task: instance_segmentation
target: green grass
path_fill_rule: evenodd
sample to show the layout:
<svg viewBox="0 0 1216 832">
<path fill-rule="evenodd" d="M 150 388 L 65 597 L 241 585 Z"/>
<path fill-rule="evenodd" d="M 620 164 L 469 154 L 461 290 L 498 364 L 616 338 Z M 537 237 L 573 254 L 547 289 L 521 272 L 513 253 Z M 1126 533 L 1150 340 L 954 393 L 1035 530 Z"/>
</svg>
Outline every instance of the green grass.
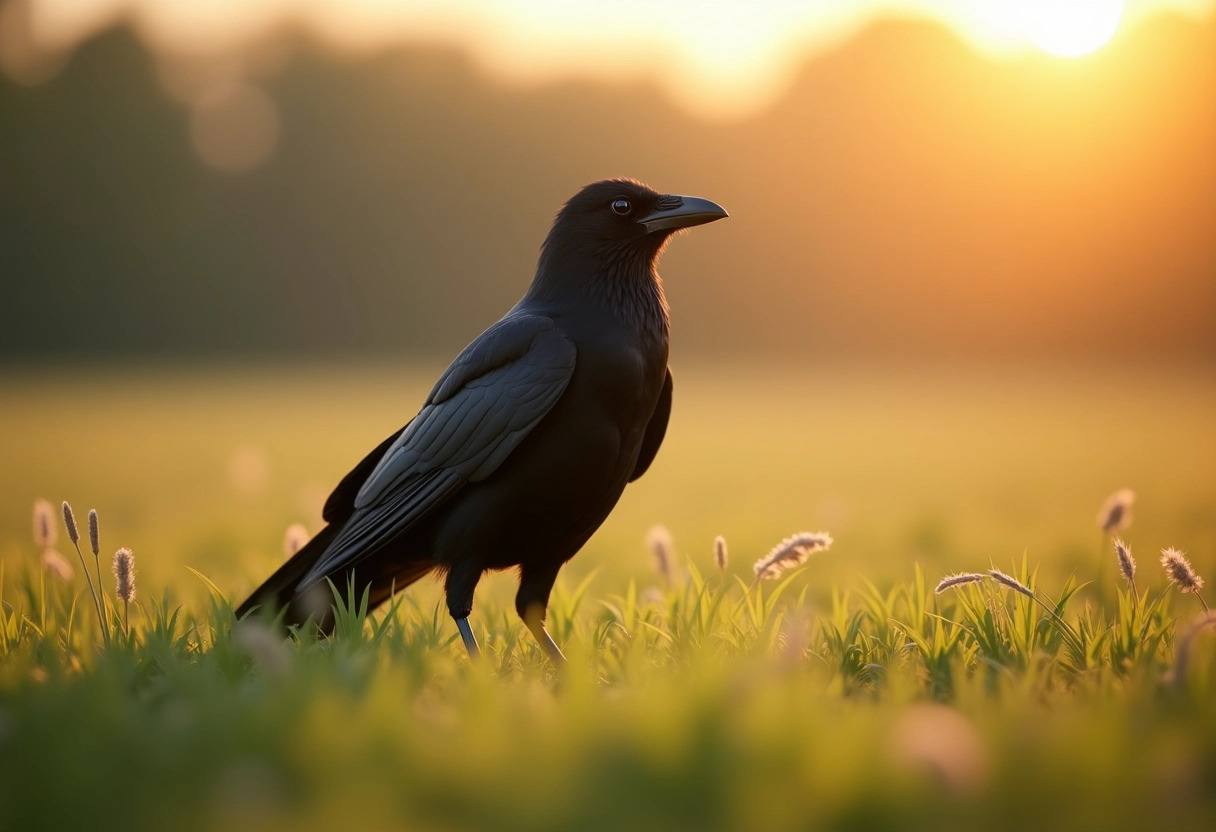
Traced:
<svg viewBox="0 0 1216 832">
<path fill-rule="evenodd" d="M 285 640 L 231 618 L 231 605 L 278 561 L 285 526 L 301 520 L 314 529 L 322 489 L 417 406 L 427 373 L 401 375 L 399 384 L 321 371 L 10 377 L 0 380 L 0 599 L 0 828 L 515 829 L 898 829 L 990 828 L 1207 828 L 1216 817 L 1216 626 L 1189 639 L 1200 601 L 1168 587 L 1156 555 L 1163 545 L 1185 549 L 1201 575 L 1216 575 L 1216 397 L 1207 375 L 754 373 L 677 366 L 677 404 L 669 441 L 655 465 L 560 579 L 550 610 L 549 627 L 572 661 L 558 677 L 511 611 L 512 576 L 491 576 L 479 590 L 473 620 L 485 661 L 470 663 L 430 581 L 368 616 L 355 593 L 339 586 L 340 627 L 330 640 L 305 631 Z M 78 569 L 70 585 L 39 569 L 28 513 L 36 496 L 100 510 L 103 556 L 121 544 L 135 549 L 139 592 L 128 635 L 116 626 L 111 575 L 103 574 L 114 638 L 105 647 L 79 565 L 60 528 L 58 547 Z M 1139 561 L 1139 598 L 1115 586 L 1115 554 L 1104 545 L 1105 591 L 1092 585 L 1101 539 L 1093 519 L 1103 496 L 1124 485 L 1137 489 L 1136 520 L 1124 533 Z M 747 591 L 754 559 L 799 528 L 831 531 L 836 543 L 795 571 Z M 653 522 L 670 526 L 680 552 L 670 584 L 654 573 L 641 539 Z M 997 567 L 1035 591 L 1042 604 L 988 579 L 934 595 L 941 575 Z M 723 575 L 713 565 L 711 539 L 725 534 L 733 561 Z"/>
</svg>

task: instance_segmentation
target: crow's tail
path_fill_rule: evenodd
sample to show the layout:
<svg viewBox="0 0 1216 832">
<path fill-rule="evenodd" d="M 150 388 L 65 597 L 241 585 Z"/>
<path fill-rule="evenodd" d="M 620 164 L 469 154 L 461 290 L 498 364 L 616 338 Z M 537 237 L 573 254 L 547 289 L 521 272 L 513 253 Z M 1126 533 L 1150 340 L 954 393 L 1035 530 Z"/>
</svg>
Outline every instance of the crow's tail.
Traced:
<svg viewBox="0 0 1216 832">
<path fill-rule="evenodd" d="M 327 525 L 283 564 L 265 581 L 236 609 L 235 614 L 238 619 L 255 610 L 270 614 L 285 612 L 284 625 L 302 625 L 310 616 L 316 620 L 325 612 L 332 600 L 328 585 L 323 581 L 305 594 L 297 591 L 299 582 L 326 550 L 340 526 Z"/>
<path fill-rule="evenodd" d="M 333 594 L 327 581 L 319 581 L 300 591 L 299 583 L 326 551 L 332 540 L 343 527 L 340 523 L 326 526 L 252 593 L 235 611 L 237 619 L 256 610 L 270 614 L 283 613 L 281 619 L 284 626 L 301 625 L 311 619 L 326 633 L 333 628 Z M 367 569 L 361 566 L 355 577 L 357 598 L 361 596 L 365 585 L 370 583 L 369 610 L 383 602 L 395 591 L 401 590 L 433 570 L 434 564 L 429 561 L 413 561 L 395 565 L 369 563 Z M 348 572 L 328 576 L 341 593 L 345 594 Z"/>
</svg>

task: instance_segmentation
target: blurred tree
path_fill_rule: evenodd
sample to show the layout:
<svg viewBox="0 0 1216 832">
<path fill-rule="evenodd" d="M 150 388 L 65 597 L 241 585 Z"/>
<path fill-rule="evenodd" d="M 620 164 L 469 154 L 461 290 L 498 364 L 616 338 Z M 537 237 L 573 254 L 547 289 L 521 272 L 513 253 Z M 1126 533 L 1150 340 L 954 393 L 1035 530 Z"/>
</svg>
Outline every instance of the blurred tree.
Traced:
<svg viewBox="0 0 1216 832">
<path fill-rule="evenodd" d="M 0 361 L 137 356 L 308 355 L 384 351 L 446 357 L 506 309 L 530 279 L 537 248 L 562 195 L 605 175 L 635 175 L 660 188 L 709 194 L 731 210 L 734 221 L 665 260 L 680 355 L 764 352 L 799 358 L 818 355 L 1216 357 L 1216 38 L 1216 23 L 1164 18 L 1137 28 L 1090 58 L 1068 62 L 1034 55 L 994 62 L 931 23 L 877 23 L 837 50 L 809 59 L 782 101 L 763 115 L 734 122 L 704 122 L 681 112 L 651 86 L 567 81 L 527 86 L 494 80 L 454 48 L 412 45 L 361 57 L 335 55 L 290 30 L 264 45 L 282 60 L 246 79 L 246 108 L 218 127 L 160 83 L 175 68 L 118 27 L 84 43 L 59 75 L 33 88 L 0 78 Z M 242 171 L 216 169 L 196 151 L 201 130 L 241 129 L 256 117 L 273 121 L 268 156 Z"/>
</svg>

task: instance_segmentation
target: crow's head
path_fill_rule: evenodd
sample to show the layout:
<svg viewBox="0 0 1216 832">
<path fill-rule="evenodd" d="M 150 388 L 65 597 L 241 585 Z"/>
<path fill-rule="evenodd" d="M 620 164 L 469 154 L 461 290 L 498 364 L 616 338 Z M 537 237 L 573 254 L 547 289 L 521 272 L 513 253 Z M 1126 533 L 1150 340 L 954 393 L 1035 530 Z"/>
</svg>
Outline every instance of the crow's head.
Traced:
<svg viewBox="0 0 1216 832">
<path fill-rule="evenodd" d="M 629 179 L 608 179 L 588 185 L 568 201 L 558 213 L 542 249 L 541 267 L 566 268 L 642 266 L 648 270 L 672 233 L 680 229 L 711 222 L 728 216 L 726 211 L 711 201 L 696 197 L 661 194 L 637 181 Z"/>
<path fill-rule="evenodd" d="M 605 242 L 636 241 L 646 240 L 648 245 L 656 245 L 676 230 L 710 222 L 727 216 L 727 212 L 715 203 L 696 197 L 660 194 L 637 180 L 620 178 L 603 180 L 586 186 L 566 203 L 557 216 L 550 236 L 580 236 Z"/>
</svg>

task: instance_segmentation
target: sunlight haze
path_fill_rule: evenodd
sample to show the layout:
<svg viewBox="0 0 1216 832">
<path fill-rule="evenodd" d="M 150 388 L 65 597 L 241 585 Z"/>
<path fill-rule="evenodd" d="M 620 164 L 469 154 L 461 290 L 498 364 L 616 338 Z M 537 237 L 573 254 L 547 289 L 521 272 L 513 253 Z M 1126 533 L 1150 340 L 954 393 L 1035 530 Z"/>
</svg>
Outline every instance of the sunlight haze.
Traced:
<svg viewBox="0 0 1216 832">
<path fill-rule="evenodd" d="M 254 43 L 281 24 L 299 24 L 329 43 L 361 51 L 407 41 L 428 41 L 461 45 L 496 74 L 524 83 L 568 76 L 621 80 L 654 78 L 685 108 L 703 115 L 731 118 L 755 113 L 773 102 L 783 91 L 802 58 L 832 46 L 878 18 L 896 16 L 936 20 L 950 27 L 980 51 L 999 56 L 1033 51 L 1068 59 L 1097 51 L 1124 27 L 1159 11 L 1209 16 L 1216 7 L 1214 0 L 830 0 L 814 3 L 675 0 L 657 4 L 638 0 L 575 3 L 539 0 L 496 3 L 485 0 L 346 0 L 209 0 L 22 0 L 30 11 L 30 48 L 14 48 L 12 9 L 0 23 L 0 44 L 10 47 L 0 63 L 12 75 L 38 80 L 45 76 L 28 66 L 52 60 L 100 28 L 121 19 L 131 19 L 153 47 L 173 55 L 217 55 Z"/>
</svg>

